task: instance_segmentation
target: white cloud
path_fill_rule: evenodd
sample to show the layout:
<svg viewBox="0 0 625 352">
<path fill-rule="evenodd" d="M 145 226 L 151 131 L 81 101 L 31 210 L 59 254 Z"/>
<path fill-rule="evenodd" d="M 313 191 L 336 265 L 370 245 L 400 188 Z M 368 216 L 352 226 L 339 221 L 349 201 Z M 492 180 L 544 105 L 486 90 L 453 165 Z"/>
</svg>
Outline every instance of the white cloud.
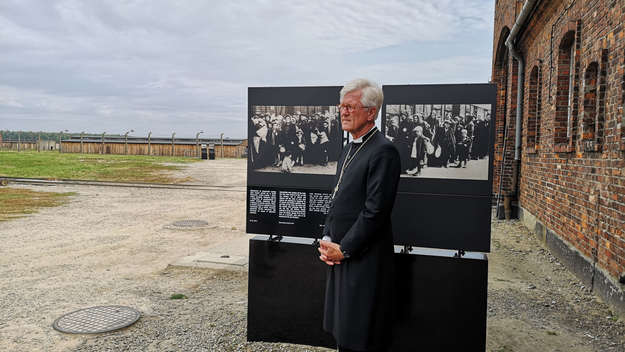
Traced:
<svg viewBox="0 0 625 352">
<path fill-rule="evenodd" d="M 488 81 L 490 75 L 493 5 L 492 0 L 364 1 L 234 1 L 222 2 L 192 1 L 156 1 L 92 2 L 76 0 L 42 1 L 0 1 L 0 48 L 5 54 L 0 57 L 0 128 L 29 129 L 108 131 L 112 133 L 132 128 L 136 131 L 151 130 L 190 136 L 201 128 L 211 136 L 223 132 L 234 137 L 245 136 L 246 87 L 250 86 L 279 85 L 337 85 L 356 76 L 369 76 L 383 83 L 435 83 Z"/>
</svg>

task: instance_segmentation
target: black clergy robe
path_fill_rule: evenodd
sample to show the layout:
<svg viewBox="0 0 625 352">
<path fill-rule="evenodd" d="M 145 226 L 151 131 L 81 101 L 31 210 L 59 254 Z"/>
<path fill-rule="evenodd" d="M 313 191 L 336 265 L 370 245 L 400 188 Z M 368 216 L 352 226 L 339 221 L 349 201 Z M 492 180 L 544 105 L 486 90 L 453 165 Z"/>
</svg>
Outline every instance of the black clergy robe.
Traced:
<svg viewBox="0 0 625 352">
<path fill-rule="evenodd" d="M 393 240 L 391 225 L 391 213 L 395 198 L 400 172 L 400 158 L 396 147 L 375 129 L 363 137 L 363 141 L 371 138 L 354 157 L 345 170 L 342 181 L 332 202 L 326 220 L 323 235 L 331 237 L 332 241 L 341 245 L 341 249 L 349 253 L 350 257 L 339 264 L 328 267 L 323 328 L 334 336 L 339 346 L 357 351 L 379 349 L 387 345 L 391 332 L 393 304 Z M 349 145 L 344 148 L 338 163 L 335 184 L 339 177 L 340 171 L 350 149 Z M 352 143 L 352 155 L 359 146 Z"/>
</svg>

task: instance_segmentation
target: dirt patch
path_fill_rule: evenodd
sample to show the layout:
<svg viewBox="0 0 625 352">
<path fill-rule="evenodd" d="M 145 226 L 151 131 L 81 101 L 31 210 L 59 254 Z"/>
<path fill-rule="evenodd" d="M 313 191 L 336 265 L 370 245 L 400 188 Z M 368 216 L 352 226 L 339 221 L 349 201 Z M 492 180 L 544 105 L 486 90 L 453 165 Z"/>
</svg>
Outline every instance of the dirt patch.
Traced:
<svg viewBox="0 0 625 352">
<path fill-rule="evenodd" d="M 67 202 L 69 196 L 74 195 L 73 193 L 40 192 L 27 189 L 8 187 L 5 188 L 0 188 L 0 222 L 21 217 L 27 214 L 31 214 L 35 212 L 40 208 L 47 207 L 53 207 L 58 206 Z"/>
</svg>

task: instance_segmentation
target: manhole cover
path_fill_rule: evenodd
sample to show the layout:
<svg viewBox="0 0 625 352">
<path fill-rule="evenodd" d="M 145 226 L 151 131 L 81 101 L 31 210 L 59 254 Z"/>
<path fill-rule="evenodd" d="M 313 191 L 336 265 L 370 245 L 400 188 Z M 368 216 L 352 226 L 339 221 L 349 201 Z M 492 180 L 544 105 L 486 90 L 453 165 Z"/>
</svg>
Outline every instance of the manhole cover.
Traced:
<svg viewBox="0 0 625 352">
<path fill-rule="evenodd" d="M 132 308 L 123 306 L 98 306 L 79 310 L 66 314 L 57 319 L 53 324 L 53 328 L 61 332 L 77 334 L 87 334 L 108 332 L 126 327 L 136 322 L 140 317 L 140 312 Z"/>
<path fill-rule="evenodd" d="M 210 226 L 207 221 L 199 220 L 180 220 L 182 221 L 177 221 L 165 226 L 165 228 L 169 229 L 178 230 L 186 230 L 205 229 L 218 227 L 216 225 Z"/>
</svg>

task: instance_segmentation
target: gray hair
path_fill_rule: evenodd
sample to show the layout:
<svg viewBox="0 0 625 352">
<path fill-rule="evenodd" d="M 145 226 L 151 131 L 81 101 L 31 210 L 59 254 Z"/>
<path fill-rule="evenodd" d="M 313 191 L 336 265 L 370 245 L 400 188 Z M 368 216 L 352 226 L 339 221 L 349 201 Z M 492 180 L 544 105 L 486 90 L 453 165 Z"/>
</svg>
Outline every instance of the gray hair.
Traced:
<svg viewBox="0 0 625 352">
<path fill-rule="evenodd" d="M 367 79 L 359 78 L 361 79 L 356 79 L 349 82 L 344 85 L 340 92 L 340 102 L 342 102 L 345 95 L 350 92 L 358 90 L 362 91 L 360 102 L 365 107 L 376 107 L 377 112 L 379 112 L 381 108 L 384 98 L 383 92 L 379 85 Z"/>
</svg>

